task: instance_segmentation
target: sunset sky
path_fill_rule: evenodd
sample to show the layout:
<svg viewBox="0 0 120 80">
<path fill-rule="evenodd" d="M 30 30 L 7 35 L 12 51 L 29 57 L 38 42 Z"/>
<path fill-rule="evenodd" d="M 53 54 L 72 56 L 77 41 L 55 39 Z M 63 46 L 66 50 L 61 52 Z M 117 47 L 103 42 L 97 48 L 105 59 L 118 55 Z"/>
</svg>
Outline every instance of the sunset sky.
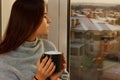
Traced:
<svg viewBox="0 0 120 80">
<path fill-rule="evenodd" d="M 88 2 L 93 3 L 115 3 L 120 4 L 120 0 L 71 0 L 71 2 L 85 2 L 90 3 Z"/>
</svg>

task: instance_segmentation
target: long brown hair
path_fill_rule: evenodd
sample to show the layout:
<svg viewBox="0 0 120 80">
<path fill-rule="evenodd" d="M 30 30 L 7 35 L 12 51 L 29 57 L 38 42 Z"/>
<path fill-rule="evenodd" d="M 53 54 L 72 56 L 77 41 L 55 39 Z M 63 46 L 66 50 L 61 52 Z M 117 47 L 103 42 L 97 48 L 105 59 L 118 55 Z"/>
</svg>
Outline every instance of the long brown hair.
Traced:
<svg viewBox="0 0 120 80">
<path fill-rule="evenodd" d="M 45 5 L 44 0 L 16 0 L 13 5 L 12 8 L 8 24 L 4 39 L 3 40 L 0 44 L 0 54 L 3 53 L 10 52 L 8 51 L 15 50 L 17 48 L 26 40 L 35 32 L 41 23 L 43 19 L 44 13 L 44 9 Z"/>
</svg>

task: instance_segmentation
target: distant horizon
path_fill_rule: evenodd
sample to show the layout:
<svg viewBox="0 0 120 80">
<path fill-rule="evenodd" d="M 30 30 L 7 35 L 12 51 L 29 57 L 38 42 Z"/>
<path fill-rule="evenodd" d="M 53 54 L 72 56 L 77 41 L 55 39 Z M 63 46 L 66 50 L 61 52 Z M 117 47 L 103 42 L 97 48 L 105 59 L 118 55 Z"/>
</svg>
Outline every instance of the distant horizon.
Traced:
<svg viewBox="0 0 120 80">
<path fill-rule="evenodd" d="M 71 3 L 79 3 L 77 2 L 82 3 L 100 3 L 113 4 L 120 4 L 120 0 L 71 0 Z"/>
<path fill-rule="evenodd" d="M 120 5 L 120 4 L 112 3 L 94 3 L 90 2 L 92 3 L 86 2 L 74 2 L 70 4 L 72 5 L 76 5 L 74 6 L 81 5 L 87 5 L 100 6 L 109 6 L 107 7 L 111 6 L 115 6 Z"/>
</svg>

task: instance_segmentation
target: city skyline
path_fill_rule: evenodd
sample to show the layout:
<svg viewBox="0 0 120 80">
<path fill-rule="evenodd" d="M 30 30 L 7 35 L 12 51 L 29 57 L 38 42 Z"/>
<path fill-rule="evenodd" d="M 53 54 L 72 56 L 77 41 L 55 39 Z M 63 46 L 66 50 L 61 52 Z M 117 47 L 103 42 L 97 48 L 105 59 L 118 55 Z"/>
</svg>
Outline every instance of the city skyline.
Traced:
<svg viewBox="0 0 120 80">
<path fill-rule="evenodd" d="M 116 4 L 120 4 L 120 0 L 71 0 L 71 2 L 78 3 L 76 2 L 87 3 L 105 3 Z"/>
</svg>

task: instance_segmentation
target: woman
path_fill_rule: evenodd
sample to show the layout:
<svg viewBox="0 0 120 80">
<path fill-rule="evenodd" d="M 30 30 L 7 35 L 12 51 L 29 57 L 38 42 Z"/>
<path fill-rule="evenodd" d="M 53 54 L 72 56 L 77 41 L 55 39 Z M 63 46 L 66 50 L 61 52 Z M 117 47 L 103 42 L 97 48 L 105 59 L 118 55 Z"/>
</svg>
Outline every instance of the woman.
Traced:
<svg viewBox="0 0 120 80">
<path fill-rule="evenodd" d="M 48 34 L 48 27 L 51 22 L 51 21 L 47 16 L 47 14 L 44 0 L 16 0 L 13 5 L 12 8 L 9 21 L 5 35 L 3 40 L 0 45 L 0 80 L 45 80 L 49 77 L 50 80 L 58 80 L 59 78 L 66 66 L 65 60 L 63 60 L 63 68 L 60 73 L 52 74 L 54 72 L 55 68 L 55 66 L 51 59 L 47 57 L 44 58 L 40 64 L 40 58 L 38 58 L 43 52 L 53 50 L 51 51 L 56 50 L 55 46 L 50 41 L 42 39 L 37 38 L 38 35 Z M 37 69 L 36 66 L 35 64 L 37 60 Z"/>
</svg>

